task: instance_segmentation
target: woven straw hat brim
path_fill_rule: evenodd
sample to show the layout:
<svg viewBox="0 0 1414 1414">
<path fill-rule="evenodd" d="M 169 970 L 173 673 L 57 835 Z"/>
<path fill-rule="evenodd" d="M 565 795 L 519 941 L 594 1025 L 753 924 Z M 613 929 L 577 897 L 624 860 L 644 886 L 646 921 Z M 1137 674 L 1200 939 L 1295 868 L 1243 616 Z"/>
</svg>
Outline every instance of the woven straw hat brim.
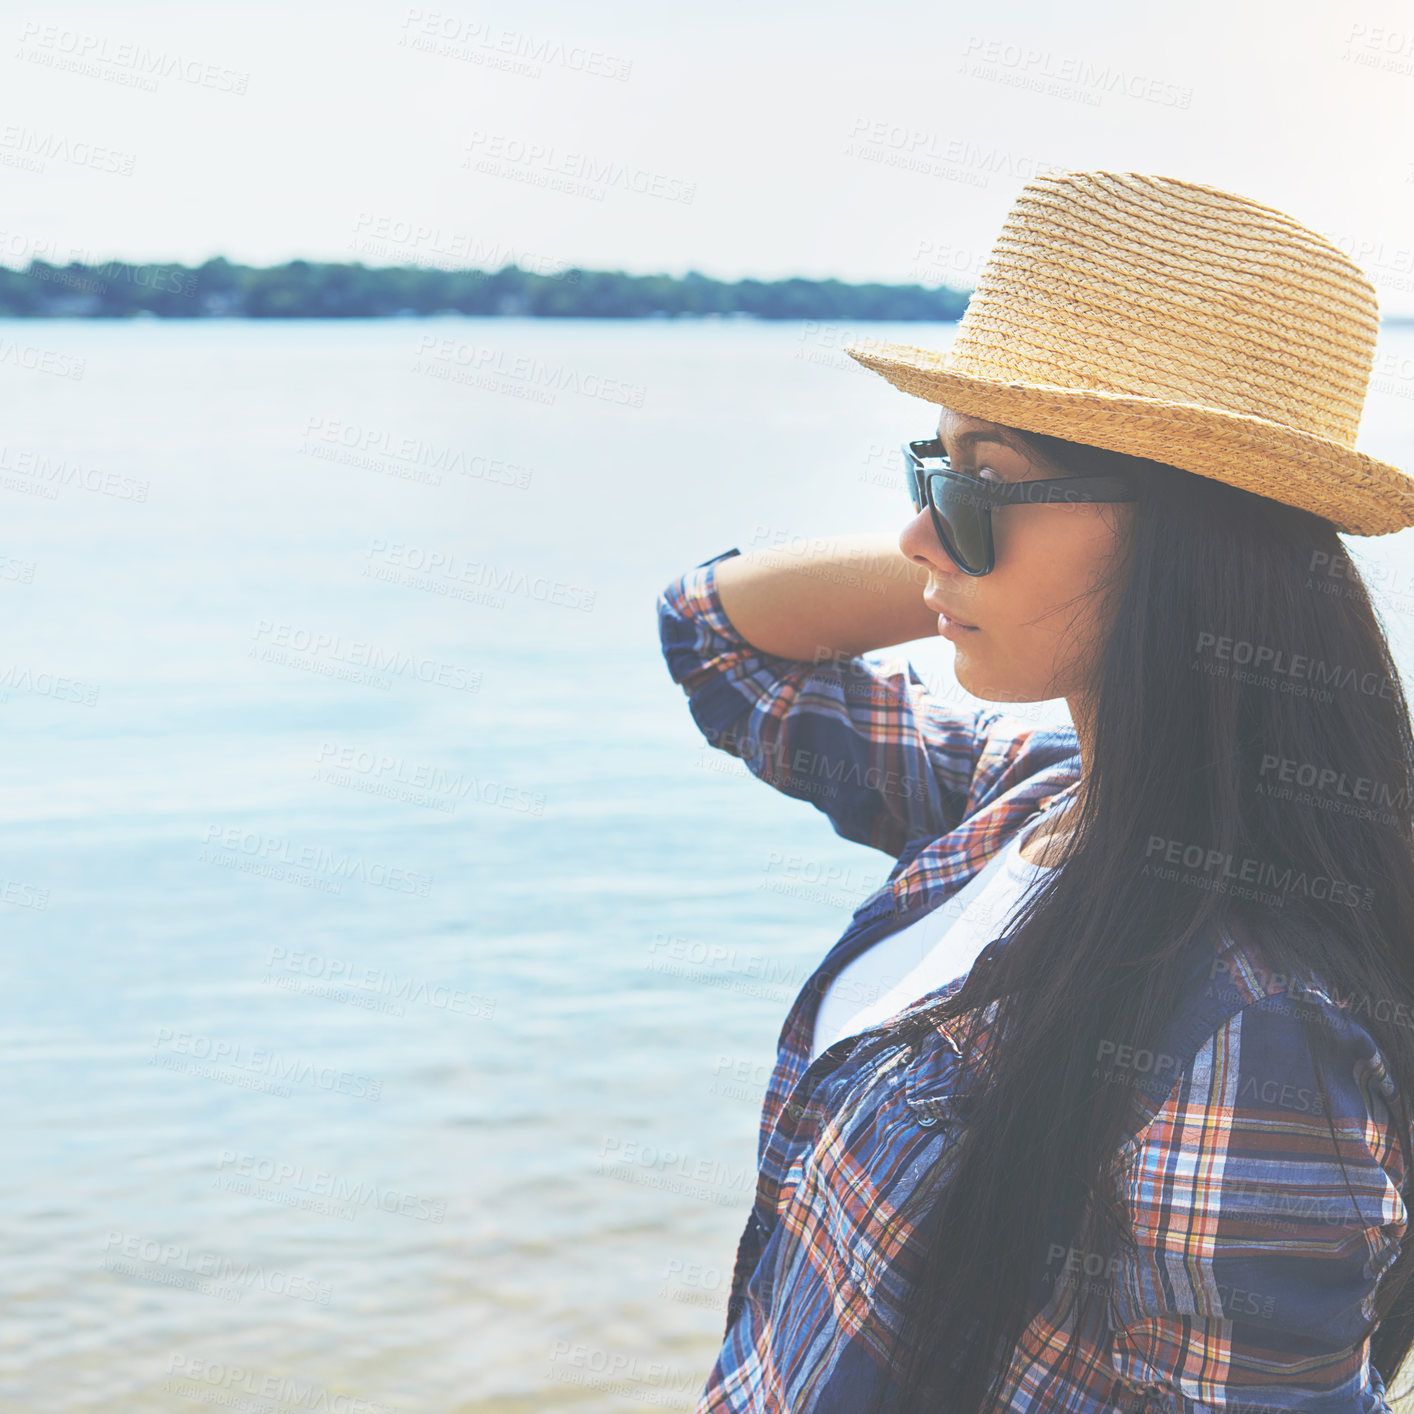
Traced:
<svg viewBox="0 0 1414 1414">
<path fill-rule="evenodd" d="M 1327 518 L 1343 533 L 1368 536 L 1387 534 L 1414 524 L 1414 480 L 1392 465 L 1331 440 L 1258 417 L 1190 403 L 1039 383 L 997 381 L 950 370 L 946 353 L 898 343 L 859 340 L 844 351 L 905 393 L 969 416 L 1165 463 L 1269 497 L 1281 486 L 1279 499 Z"/>
</svg>

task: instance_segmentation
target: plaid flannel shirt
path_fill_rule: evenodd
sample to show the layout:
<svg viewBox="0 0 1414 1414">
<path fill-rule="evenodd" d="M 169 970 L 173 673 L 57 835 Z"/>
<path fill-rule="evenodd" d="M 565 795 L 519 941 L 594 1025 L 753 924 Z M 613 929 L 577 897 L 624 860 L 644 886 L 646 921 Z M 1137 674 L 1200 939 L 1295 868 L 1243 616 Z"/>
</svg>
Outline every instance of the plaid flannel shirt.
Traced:
<svg viewBox="0 0 1414 1414">
<path fill-rule="evenodd" d="M 944 1026 L 912 1046 L 845 1037 L 809 1061 L 815 1010 L 828 982 L 872 943 L 942 903 L 1039 812 L 1078 784 L 1079 754 L 1073 727 L 1020 729 L 1002 713 L 944 707 L 904 657 L 806 662 L 759 652 L 732 627 L 717 596 L 712 565 L 740 552 L 732 547 L 669 583 L 657 601 L 663 655 L 705 737 L 786 795 L 812 802 L 842 837 L 887 852 L 897 863 L 800 991 L 783 1025 L 760 1119 L 756 1197 L 737 1247 L 723 1344 L 696 1414 L 859 1414 L 883 1374 L 883 1357 L 918 1269 L 916 1179 L 953 1150 L 966 1109 L 955 1042 Z M 1007 1410 L 1099 1414 L 1103 1411 L 1314 1411 L 1349 1414 L 1388 1410 L 1383 1379 L 1368 1359 L 1376 1283 L 1397 1254 L 1407 1222 L 1394 1090 L 1382 1055 L 1347 1003 L 1269 970 L 1255 941 L 1231 932 L 1194 940 L 1190 977 L 1159 1048 L 1105 1057 L 1105 1079 L 1131 1085 L 1144 1118 L 1115 1156 L 1111 1180 L 1138 1241 L 1138 1255 L 1101 1256 L 1065 1239 L 1053 1242 L 1001 1394 Z M 1056 1371 L 1081 1281 L 1102 1282 L 1076 1365 L 1063 1381 Z M 1327 1084 L 1346 1184 L 1317 1090 L 1316 1066 Z M 960 978 L 913 1004 L 933 1003 L 962 985 Z M 1318 1022 L 1319 1056 L 1301 1019 Z"/>
</svg>

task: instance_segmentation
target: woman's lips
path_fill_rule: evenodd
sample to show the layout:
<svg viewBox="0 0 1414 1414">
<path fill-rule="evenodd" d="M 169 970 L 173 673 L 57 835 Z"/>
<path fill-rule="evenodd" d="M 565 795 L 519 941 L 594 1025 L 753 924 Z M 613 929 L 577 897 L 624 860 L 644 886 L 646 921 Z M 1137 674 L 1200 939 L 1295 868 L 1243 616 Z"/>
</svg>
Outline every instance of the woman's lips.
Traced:
<svg viewBox="0 0 1414 1414">
<path fill-rule="evenodd" d="M 940 636 L 955 638 L 974 632 L 981 631 L 975 626 L 960 624 L 944 615 L 940 614 L 938 618 Z"/>
<path fill-rule="evenodd" d="M 949 628 L 963 630 L 976 630 L 977 626 L 965 623 L 949 614 L 939 605 L 925 596 L 924 599 L 925 605 L 938 614 L 940 632 Z"/>
</svg>

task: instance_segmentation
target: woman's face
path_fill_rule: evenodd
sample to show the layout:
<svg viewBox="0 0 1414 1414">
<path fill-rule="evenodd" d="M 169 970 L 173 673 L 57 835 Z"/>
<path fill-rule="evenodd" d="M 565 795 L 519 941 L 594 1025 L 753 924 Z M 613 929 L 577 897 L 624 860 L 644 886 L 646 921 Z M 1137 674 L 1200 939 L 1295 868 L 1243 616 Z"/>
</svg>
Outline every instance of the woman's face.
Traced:
<svg viewBox="0 0 1414 1414">
<path fill-rule="evenodd" d="M 1105 561 L 1123 546 L 1133 508 L 1132 503 L 1042 503 L 1003 505 L 991 510 L 996 567 L 984 576 L 968 576 L 955 566 L 940 544 L 927 507 L 906 525 L 898 541 L 904 555 L 931 571 L 923 592 L 926 603 L 963 627 L 940 629 L 956 646 L 954 673 L 961 686 L 974 696 L 990 701 L 1030 702 L 1083 694 L 1088 684 L 1085 647 L 1104 626 L 1097 622 L 1105 596 L 1088 594 L 1111 567 Z M 1016 481 L 1069 474 L 1025 449 L 1006 426 L 942 409 L 937 431 L 954 469 L 987 480 Z"/>
</svg>

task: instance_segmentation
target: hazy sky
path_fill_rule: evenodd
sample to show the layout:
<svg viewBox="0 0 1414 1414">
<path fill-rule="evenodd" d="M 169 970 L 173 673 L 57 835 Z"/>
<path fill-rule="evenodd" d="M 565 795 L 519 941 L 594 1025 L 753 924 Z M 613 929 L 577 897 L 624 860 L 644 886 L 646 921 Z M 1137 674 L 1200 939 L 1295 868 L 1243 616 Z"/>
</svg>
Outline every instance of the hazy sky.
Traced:
<svg viewBox="0 0 1414 1414">
<path fill-rule="evenodd" d="M 572 5 L 551 0 L 413 6 L 381 0 L 138 3 L 102 8 L 5 4 L 0 15 L 0 264 L 23 265 L 31 257 L 201 260 L 215 253 L 254 264 L 306 258 L 495 267 L 507 263 L 774 278 L 790 275 L 970 285 L 1018 189 L 1047 166 L 1146 171 L 1203 182 L 1279 207 L 1347 249 L 1375 280 L 1384 313 L 1414 313 L 1414 13 L 1387 2 L 1186 3 L 1163 11 L 1120 3 L 884 6 L 721 0 L 699 10 L 641 0 Z"/>
</svg>

